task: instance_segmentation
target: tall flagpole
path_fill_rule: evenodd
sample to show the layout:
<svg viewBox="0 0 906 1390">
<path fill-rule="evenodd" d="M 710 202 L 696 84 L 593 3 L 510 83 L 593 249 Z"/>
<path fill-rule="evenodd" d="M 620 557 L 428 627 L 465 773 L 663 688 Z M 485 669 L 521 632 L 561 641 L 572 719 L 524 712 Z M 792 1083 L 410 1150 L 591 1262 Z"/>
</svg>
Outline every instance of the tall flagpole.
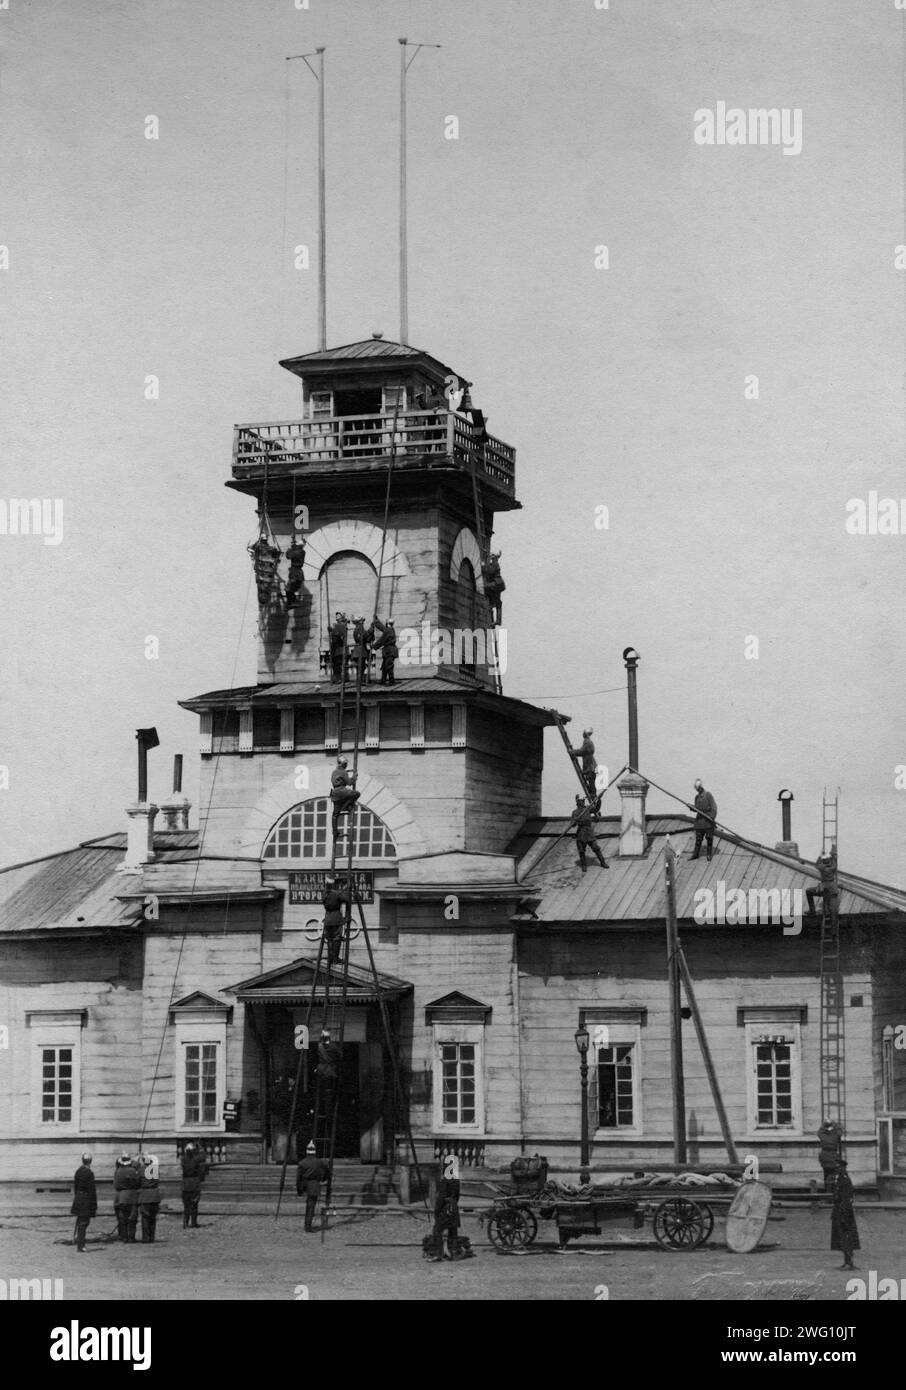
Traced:
<svg viewBox="0 0 906 1390">
<path fill-rule="evenodd" d="M 326 183 L 325 134 L 325 107 L 324 46 L 317 48 L 314 53 L 288 56 L 286 61 L 302 60 L 319 83 L 318 164 L 319 230 L 318 265 L 318 349 L 324 351 L 327 345 L 326 326 Z M 315 70 L 307 59 L 319 57 L 319 71 Z"/>
<path fill-rule="evenodd" d="M 408 249 L 407 226 L 407 126 L 406 81 L 407 72 L 421 47 L 441 48 L 439 44 L 414 44 L 414 52 L 407 62 L 406 51 L 408 44 L 407 37 L 399 38 L 400 50 L 400 225 L 399 244 L 400 254 L 399 277 L 400 305 L 400 343 L 408 345 Z"/>
</svg>

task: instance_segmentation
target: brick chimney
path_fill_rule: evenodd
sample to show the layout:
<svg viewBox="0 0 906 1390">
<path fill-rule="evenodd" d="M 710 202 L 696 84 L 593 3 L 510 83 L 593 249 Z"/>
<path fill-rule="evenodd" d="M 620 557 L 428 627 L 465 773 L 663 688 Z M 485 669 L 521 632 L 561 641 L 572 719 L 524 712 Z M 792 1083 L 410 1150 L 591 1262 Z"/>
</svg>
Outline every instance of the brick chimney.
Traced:
<svg viewBox="0 0 906 1390">
<path fill-rule="evenodd" d="M 641 775 L 633 771 L 628 771 L 617 784 L 621 799 L 621 823 L 619 841 L 619 857 L 638 857 L 644 855 L 647 849 L 646 816 L 646 797 L 650 786 Z"/>
<path fill-rule="evenodd" d="M 149 801 L 147 791 L 147 751 L 160 745 L 156 729 L 146 728 L 135 731 L 138 745 L 138 795 L 136 803 L 126 808 L 128 820 L 126 856 L 122 865 L 118 866 L 118 872 L 130 873 L 139 871 L 143 865 L 154 861 L 153 835 L 154 823 L 159 808 Z"/>
<path fill-rule="evenodd" d="M 183 759 L 181 754 L 175 754 L 174 759 L 173 788 L 171 795 L 162 801 L 160 808 L 163 814 L 165 823 L 163 828 L 168 831 L 183 830 L 188 830 L 188 815 L 191 805 L 188 799 L 182 792 L 182 765 Z"/>
</svg>

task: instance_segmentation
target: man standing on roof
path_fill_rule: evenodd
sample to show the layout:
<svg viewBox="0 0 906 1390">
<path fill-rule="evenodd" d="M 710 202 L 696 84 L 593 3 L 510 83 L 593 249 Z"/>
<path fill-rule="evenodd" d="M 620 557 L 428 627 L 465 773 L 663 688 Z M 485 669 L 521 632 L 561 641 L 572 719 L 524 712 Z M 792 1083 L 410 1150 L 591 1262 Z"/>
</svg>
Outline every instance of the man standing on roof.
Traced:
<svg viewBox="0 0 906 1390">
<path fill-rule="evenodd" d="M 691 859 L 697 859 L 700 855 L 703 839 L 707 844 L 707 860 L 711 862 L 713 851 L 714 828 L 717 812 L 717 805 L 715 799 L 704 787 L 700 779 L 696 779 L 695 784 L 696 795 L 693 809 L 697 812 L 694 825 L 695 833 L 695 844 Z"/>
<path fill-rule="evenodd" d="M 590 848 L 597 858 L 601 867 L 606 869 L 608 867 L 599 847 L 593 823 L 597 818 L 596 811 L 578 794 L 575 799 L 576 807 L 570 819 L 570 824 L 576 826 L 576 835 L 578 862 L 584 874 L 587 870 L 586 859 L 586 851 Z"/>
<path fill-rule="evenodd" d="M 577 764 L 581 762 L 582 775 L 591 796 L 595 795 L 596 764 L 595 757 L 595 746 L 592 740 L 593 728 L 583 729 L 583 742 L 578 750 L 574 749 L 571 753 L 572 758 Z"/>
</svg>

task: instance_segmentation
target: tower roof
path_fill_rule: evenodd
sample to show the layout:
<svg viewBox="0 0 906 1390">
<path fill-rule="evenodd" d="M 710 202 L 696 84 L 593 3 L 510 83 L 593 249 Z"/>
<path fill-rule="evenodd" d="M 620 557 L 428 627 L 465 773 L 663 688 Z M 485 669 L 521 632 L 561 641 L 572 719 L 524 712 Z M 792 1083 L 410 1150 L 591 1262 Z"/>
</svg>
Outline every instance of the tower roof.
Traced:
<svg viewBox="0 0 906 1390">
<path fill-rule="evenodd" d="M 280 361 L 280 365 L 297 375 L 302 375 L 307 371 L 322 369 L 329 370 L 334 364 L 371 359 L 406 359 L 432 365 L 443 375 L 449 374 L 452 370 L 431 354 L 412 346 L 385 339 L 381 336 L 372 335 L 369 339 L 299 355 Z"/>
</svg>

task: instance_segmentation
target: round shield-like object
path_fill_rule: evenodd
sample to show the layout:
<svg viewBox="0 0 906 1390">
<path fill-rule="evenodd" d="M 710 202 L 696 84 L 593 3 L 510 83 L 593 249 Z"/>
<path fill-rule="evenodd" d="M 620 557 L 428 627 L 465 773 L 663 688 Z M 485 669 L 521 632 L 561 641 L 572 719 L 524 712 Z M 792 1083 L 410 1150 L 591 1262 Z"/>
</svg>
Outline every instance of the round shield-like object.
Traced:
<svg viewBox="0 0 906 1390">
<path fill-rule="evenodd" d="M 726 1242 L 729 1249 L 736 1253 L 748 1253 L 755 1249 L 765 1230 L 770 1210 L 772 1197 L 771 1188 L 763 1182 L 745 1182 L 736 1193 L 726 1219 Z"/>
</svg>

